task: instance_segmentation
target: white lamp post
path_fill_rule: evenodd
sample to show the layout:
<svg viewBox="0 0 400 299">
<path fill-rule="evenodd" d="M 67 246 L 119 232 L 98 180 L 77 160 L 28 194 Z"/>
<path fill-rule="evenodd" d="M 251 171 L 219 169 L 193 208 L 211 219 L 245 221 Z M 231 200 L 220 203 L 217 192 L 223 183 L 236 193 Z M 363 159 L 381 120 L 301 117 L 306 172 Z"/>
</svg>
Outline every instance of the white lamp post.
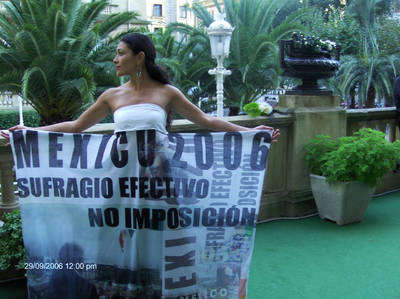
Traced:
<svg viewBox="0 0 400 299">
<path fill-rule="evenodd" d="M 24 126 L 23 115 L 23 101 L 21 97 L 19 97 L 19 125 Z"/>
<path fill-rule="evenodd" d="M 216 75 L 217 85 L 217 117 L 223 117 L 223 79 L 225 75 L 230 75 L 231 71 L 224 68 L 223 63 L 224 58 L 229 55 L 229 51 L 230 43 L 233 27 L 229 23 L 224 20 L 224 15 L 219 13 L 216 14 L 216 20 L 206 29 L 210 37 L 211 49 L 212 55 L 217 61 L 217 67 L 208 71 L 209 75 Z"/>
</svg>

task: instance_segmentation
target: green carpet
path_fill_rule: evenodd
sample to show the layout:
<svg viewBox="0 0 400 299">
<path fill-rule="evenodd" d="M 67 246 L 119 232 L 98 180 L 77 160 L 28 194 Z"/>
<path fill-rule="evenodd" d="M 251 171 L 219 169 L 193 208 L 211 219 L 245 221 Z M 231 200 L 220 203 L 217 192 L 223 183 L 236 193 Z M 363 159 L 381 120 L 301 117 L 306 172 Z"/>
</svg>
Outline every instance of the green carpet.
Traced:
<svg viewBox="0 0 400 299">
<path fill-rule="evenodd" d="M 281 298 L 322 298 L 326 299 L 335 298 L 364 298 L 400 298 L 400 191 L 384 196 L 373 199 L 362 222 L 345 226 L 339 226 L 334 223 L 320 219 L 318 216 L 301 220 L 280 220 L 257 225 L 255 245 L 250 272 L 248 299 Z"/>
</svg>

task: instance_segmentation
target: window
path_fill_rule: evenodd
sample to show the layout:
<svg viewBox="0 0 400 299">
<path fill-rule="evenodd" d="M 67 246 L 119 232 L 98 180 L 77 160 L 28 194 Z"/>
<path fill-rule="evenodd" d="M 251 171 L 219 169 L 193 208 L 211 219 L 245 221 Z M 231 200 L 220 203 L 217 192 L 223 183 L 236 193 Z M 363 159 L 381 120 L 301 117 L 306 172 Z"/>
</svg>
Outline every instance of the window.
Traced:
<svg viewBox="0 0 400 299">
<path fill-rule="evenodd" d="M 187 18 L 187 7 L 185 6 L 180 6 L 179 8 L 180 18 Z"/>
<path fill-rule="evenodd" d="M 109 14 L 111 14 L 111 5 L 110 5 L 106 6 L 106 8 L 104 9 L 104 13 L 108 15 Z"/>
<path fill-rule="evenodd" d="M 153 16 L 160 17 L 162 16 L 162 5 L 160 4 L 154 4 L 153 7 Z"/>
<path fill-rule="evenodd" d="M 118 5 L 110 3 L 112 2 L 110 0 L 109 5 L 106 6 L 103 12 L 108 15 L 113 13 L 117 11 L 116 10 L 118 7 Z"/>
</svg>

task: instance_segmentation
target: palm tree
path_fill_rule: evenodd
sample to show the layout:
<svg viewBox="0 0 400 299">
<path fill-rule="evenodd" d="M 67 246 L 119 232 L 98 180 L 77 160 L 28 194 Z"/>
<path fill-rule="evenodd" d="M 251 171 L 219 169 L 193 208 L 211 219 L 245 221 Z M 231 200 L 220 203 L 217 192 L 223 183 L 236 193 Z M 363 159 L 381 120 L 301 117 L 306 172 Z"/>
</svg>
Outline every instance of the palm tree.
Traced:
<svg viewBox="0 0 400 299">
<path fill-rule="evenodd" d="M 5 10 L 0 13 L 0 91 L 11 91 L 24 97 L 40 115 L 42 124 L 50 124 L 62 121 L 70 120 L 86 105 L 92 102 L 96 87 L 96 82 L 107 84 L 117 84 L 114 68 L 111 70 L 110 53 L 114 52 L 114 39 L 108 35 L 121 25 L 137 18 L 137 14 L 133 12 L 113 14 L 106 17 L 101 13 L 109 3 L 105 0 L 95 0 L 88 3 L 82 4 L 80 0 L 11 0 L 3 3 Z"/>
<path fill-rule="evenodd" d="M 357 55 L 343 57 L 341 66 L 338 73 L 338 78 L 340 82 L 340 87 L 343 97 L 347 99 L 353 90 L 358 90 L 359 101 L 361 107 L 365 105 L 368 108 L 375 107 L 375 99 L 377 95 L 380 98 L 392 98 L 392 84 L 396 76 L 400 61 L 398 56 L 381 53 L 378 45 L 377 38 L 378 15 L 382 9 L 382 4 L 383 0 L 353 0 L 348 11 L 352 17 L 356 19 L 360 26 L 362 33 L 362 44 Z"/>
<path fill-rule="evenodd" d="M 343 98 L 352 97 L 352 92 L 357 89 L 358 91 L 359 103 L 359 107 L 364 107 L 371 108 L 375 107 L 375 98 L 392 98 L 392 84 L 396 75 L 396 70 L 398 67 L 400 62 L 398 57 L 394 55 L 372 54 L 364 51 L 356 56 L 347 56 L 343 57 L 341 66 L 339 70 L 338 77 L 340 84 L 340 88 Z"/>
<path fill-rule="evenodd" d="M 189 25 L 177 23 L 173 23 L 168 26 L 164 34 L 169 36 L 175 42 L 160 43 L 157 48 L 157 39 L 155 40 L 157 49 L 161 57 L 168 58 L 169 61 L 160 61 L 160 63 L 171 65 L 167 67 L 173 75 L 173 81 L 188 97 L 193 103 L 198 104 L 198 100 L 206 94 L 207 92 L 211 94 L 215 91 L 215 79 L 208 74 L 208 70 L 213 68 L 215 64 L 210 56 L 211 51 L 209 39 L 204 27 L 195 28 Z M 170 62 L 175 62 L 172 66 Z"/>
<path fill-rule="evenodd" d="M 224 92 L 228 104 L 241 108 L 247 103 L 255 99 L 267 90 L 278 86 L 280 72 L 278 54 L 278 41 L 297 30 L 301 30 L 300 19 L 308 10 L 298 10 L 292 13 L 279 23 L 275 21 L 280 10 L 292 0 L 277 1 L 273 0 L 245 0 L 241 1 L 231 0 L 224 0 L 227 21 L 235 28 L 232 35 L 230 52 L 230 56 L 226 60 L 227 67 L 232 71 L 232 75 L 225 77 Z M 213 18 L 203 5 L 195 4 L 193 8 L 194 13 L 203 25 L 197 29 L 183 24 L 174 24 L 172 28 L 187 37 L 188 47 L 188 57 L 186 61 L 190 63 L 191 69 L 187 68 L 186 72 L 191 75 L 192 81 L 207 82 L 207 89 L 213 86 L 214 79 L 208 75 L 207 71 L 216 65 L 210 57 L 210 42 L 205 29 L 213 22 Z"/>
<path fill-rule="evenodd" d="M 185 90 L 186 73 L 184 68 L 181 67 L 182 62 L 180 58 L 181 58 L 181 52 L 184 45 L 184 41 L 178 41 L 173 34 L 171 29 L 167 27 L 164 31 L 160 30 L 152 33 L 147 31 L 147 33 L 152 39 L 154 43 L 156 49 L 157 55 L 157 63 L 165 68 L 171 77 L 171 81 L 181 90 Z"/>
</svg>

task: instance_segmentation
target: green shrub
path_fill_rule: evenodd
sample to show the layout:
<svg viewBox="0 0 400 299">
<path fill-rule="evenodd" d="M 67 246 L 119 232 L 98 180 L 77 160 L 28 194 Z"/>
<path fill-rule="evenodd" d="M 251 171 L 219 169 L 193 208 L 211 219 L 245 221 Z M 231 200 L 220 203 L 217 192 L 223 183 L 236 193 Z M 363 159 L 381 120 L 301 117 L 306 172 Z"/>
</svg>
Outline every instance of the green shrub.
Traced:
<svg viewBox="0 0 400 299">
<path fill-rule="evenodd" d="M 378 180 L 382 178 L 390 169 L 395 169 L 397 161 L 400 161 L 400 140 L 392 143 L 385 139 L 385 134 L 379 131 L 368 129 L 361 129 L 351 137 L 342 137 L 335 139 L 329 136 L 319 135 L 315 138 L 307 143 L 306 148 L 306 159 L 312 173 L 326 177 L 328 182 L 337 182 L 358 181 L 367 183 L 371 186 L 375 186 Z"/>
<path fill-rule="evenodd" d="M 18 110 L 0 110 L 0 129 L 7 129 L 11 127 L 19 124 L 19 114 Z M 39 126 L 40 120 L 40 118 L 38 114 L 35 110 L 24 110 L 23 112 L 24 124 L 25 125 L 29 127 L 35 127 Z"/>
<path fill-rule="evenodd" d="M 306 146 L 306 150 L 307 152 L 306 157 L 311 173 L 318 175 L 323 175 L 321 165 L 323 165 L 327 162 L 328 156 L 327 158 L 327 154 L 335 150 L 339 147 L 339 141 L 330 136 L 322 135 L 317 135 L 316 137 L 308 142 Z"/>
<path fill-rule="evenodd" d="M 2 227 L 0 227 L 0 270 L 11 270 L 13 266 L 17 269 L 23 269 L 25 261 L 25 251 L 23 243 L 22 234 L 22 230 L 20 214 L 19 208 L 10 212 L 8 212 L 3 215 L 3 219 L 4 223 Z"/>
</svg>

